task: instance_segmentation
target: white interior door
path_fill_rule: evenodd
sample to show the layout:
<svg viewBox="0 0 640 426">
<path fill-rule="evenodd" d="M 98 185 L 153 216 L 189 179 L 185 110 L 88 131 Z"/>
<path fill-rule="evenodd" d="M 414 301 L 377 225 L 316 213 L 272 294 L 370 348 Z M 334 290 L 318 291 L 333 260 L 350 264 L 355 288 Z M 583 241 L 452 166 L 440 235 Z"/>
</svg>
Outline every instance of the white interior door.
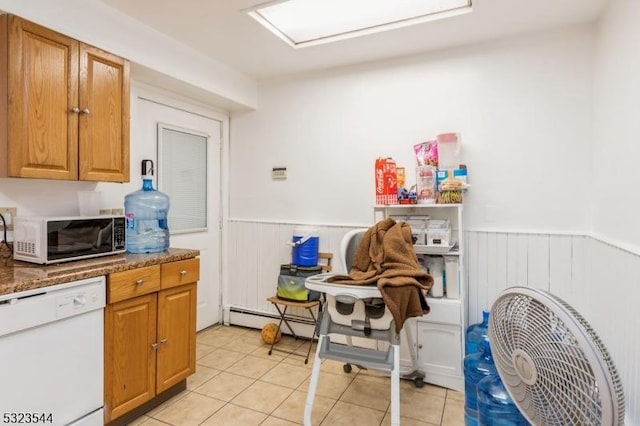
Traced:
<svg viewBox="0 0 640 426">
<path fill-rule="evenodd" d="M 182 104 L 175 106 L 165 99 L 159 102 L 155 99 L 148 99 L 147 93 L 143 95 L 137 95 L 135 99 L 135 132 L 132 136 L 132 144 L 136 143 L 136 138 L 146 141 L 157 140 L 158 123 L 166 124 L 208 136 L 206 197 L 207 201 L 207 225 L 205 230 L 201 230 L 171 235 L 170 247 L 196 249 L 200 250 L 200 278 L 197 295 L 197 329 L 200 330 L 221 321 L 220 301 L 221 297 L 220 279 L 221 275 L 220 262 L 221 233 L 220 229 L 221 201 L 221 148 L 224 120 L 215 118 L 215 114 L 207 115 L 196 107 L 197 112 L 191 112 Z M 159 168 L 157 146 L 154 152 L 139 153 L 144 158 L 152 158 Z M 136 175 L 136 165 L 141 162 L 132 157 L 132 177 Z M 149 144 L 145 142 L 145 146 L 150 150 Z"/>
</svg>

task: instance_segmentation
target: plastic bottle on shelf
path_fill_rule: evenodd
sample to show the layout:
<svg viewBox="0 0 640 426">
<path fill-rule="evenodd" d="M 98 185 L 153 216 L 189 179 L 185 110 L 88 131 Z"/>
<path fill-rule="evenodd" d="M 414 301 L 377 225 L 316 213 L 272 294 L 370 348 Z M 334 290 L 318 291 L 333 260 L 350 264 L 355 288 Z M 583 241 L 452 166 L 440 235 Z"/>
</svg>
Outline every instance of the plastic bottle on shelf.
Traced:
<svg viewBox="0 0 640 426">
<path fill-rule="evenodd" d="M 474 353 L 478 351 L 483 340 L 488 338 L 489 314 L 489 310 L 483 310 L 482 314 L 483 318 L 482 323 L 473 324 L 467 327 L 465 337 L 465 355 L 469 355 Z"/>
<path fill-rule="evenodd" d="M 529 423 L 520 412 L 505 388 L 500 376 L 498 374 L 488 376 L 479 381 L 477 387 L 478 423 L 481 426 L 528 426 Z"/>
<path fill-rule="evenodd" d="M 125 196 L 126 238 L 126 251 L 130 253 L 149 253 L 165 251 L 169 248 L 170 242 L 168 223 L 168 216 L 170 201 L 167 195 L 154 189 L 152 184 L 153 172 L 153 160 L 141 160 L 143 185 L 141 189 Z"/>
<path fill-rule="evenodd" d="M 478 426 L 477 384 L 484 378 L 490 375 L 497 375 L 497 372 L 490 348 L 489 340 L 484 338 L 480 351 L 466 356 L 464 360 L 465 405 L 464 407 L 465 413 L 464 417 L 466 426 Z"/>
</svg>

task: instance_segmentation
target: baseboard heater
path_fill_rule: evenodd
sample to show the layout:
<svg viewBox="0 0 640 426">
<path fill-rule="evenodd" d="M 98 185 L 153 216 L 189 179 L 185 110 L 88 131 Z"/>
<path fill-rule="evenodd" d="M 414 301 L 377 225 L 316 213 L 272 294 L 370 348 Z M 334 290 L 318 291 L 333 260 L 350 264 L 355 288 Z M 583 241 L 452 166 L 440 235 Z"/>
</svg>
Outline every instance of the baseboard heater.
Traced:
<svg viewBox="0 0 640 426">
<path fill-rule="evenodd" d="M 234 325 L 258 329 L 262 329 L 265 324 L 272 322 L 278 324 L 280 320 L 280 316 L 276 313 L 251 309 L 237 306 L 227 305 L 224 309 L 224 321 L 225 325 Z M 296 335 L 302 337 L 311 338 L 314 332 L 315 322 L 309 317 L 287 313 L 286 318 Z M 292 334 L 283 322 L 281 330 L 284 334 Z"/>
</svg>

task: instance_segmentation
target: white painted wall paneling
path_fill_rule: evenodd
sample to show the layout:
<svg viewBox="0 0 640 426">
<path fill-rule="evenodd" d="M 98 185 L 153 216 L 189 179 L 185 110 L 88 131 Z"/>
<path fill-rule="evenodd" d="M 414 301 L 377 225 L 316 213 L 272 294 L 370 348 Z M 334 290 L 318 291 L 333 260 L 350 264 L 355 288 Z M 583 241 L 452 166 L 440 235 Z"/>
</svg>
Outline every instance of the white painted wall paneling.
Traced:
<svg viewBox="0 0 640 426">
<path fill-rule="evenodd" d="M 636 327 L 637 302 L 640 298 L 640 255 L 582 235 L 517 233 L 470 231 L 466 233 L 468 316 L 469 324 L 481 321 L 481 310 L 490 308 L 497 295 L 505 288 L 513 286 L 528 286 L 546 290 L 566 301 L 590 323 L 609 351 L 617 367 L 624 384 L 628 410 L 627 424 L 634 424 L 640 413 L 638 405 L 640 369 L 640 335 Z M 276 314 L 275 309 L 265 300 L 274 294 L 279 265 L 290 261 L 290 248 L 284 243 L 291 239 L 295 225 L 237 220 L 231 220 L 229 240 L 233 242 L 229 280 L 230 290 L 226 298 L 227 305 Z M 331 251 L 338 257 L 339 242 L 349 228 L 331 225 L 319 225 L 321 251 Z M 305 316 L 304 310 L 293 310 L 292 314 Z"/>
</svg>

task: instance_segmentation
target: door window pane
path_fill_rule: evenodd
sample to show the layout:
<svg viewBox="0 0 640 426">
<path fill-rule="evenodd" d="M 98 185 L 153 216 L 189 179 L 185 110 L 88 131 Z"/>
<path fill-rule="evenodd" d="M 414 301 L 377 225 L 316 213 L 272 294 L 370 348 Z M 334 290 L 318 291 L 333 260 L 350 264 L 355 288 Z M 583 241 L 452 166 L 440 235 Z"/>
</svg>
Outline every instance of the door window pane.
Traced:
<svg viewBox="0 0 640 426">
<path fill-rule="evenodd" d="M 207 145 L 209 136 L 202 133 L 172 126 L 167 124 L 158 123 L 158 189 L 170 196 L 169 229 L 171 233 L 183 233 L 207 230 Z"/>
</svg>

